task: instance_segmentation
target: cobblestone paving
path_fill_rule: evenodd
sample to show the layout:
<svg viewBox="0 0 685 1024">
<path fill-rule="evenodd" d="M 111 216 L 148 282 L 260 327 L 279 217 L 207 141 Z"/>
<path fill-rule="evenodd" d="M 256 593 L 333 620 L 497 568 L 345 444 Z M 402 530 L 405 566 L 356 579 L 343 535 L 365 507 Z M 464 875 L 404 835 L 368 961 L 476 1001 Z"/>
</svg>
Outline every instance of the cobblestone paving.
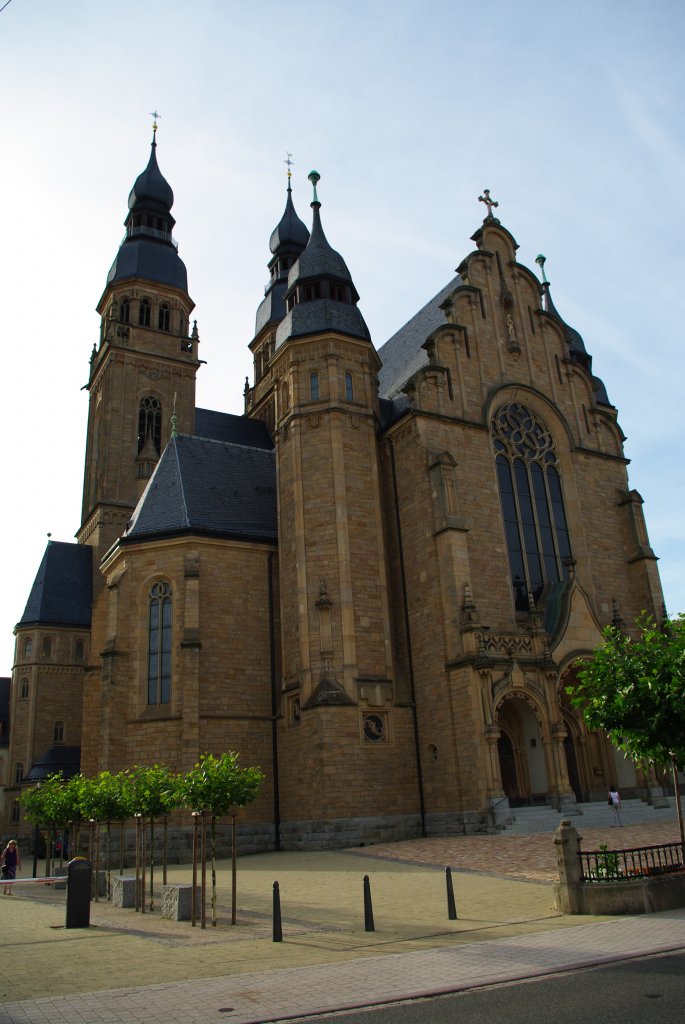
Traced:
<svg viewBox="0 0 685 1024">
<path fill-rule="evenodd" d="M 558 879 L 552 831 L 524 836 L 501 834 L 476 836 L 434 837 L 364 847 L 354 851 L 368 856 L 385 858 L 423 865 L 448 866 L 453 870 L 465 870 L 485 873 L 512 879 L 551 883 Z M 582 821 L 573 822 L 582 837 L 584 850 L 598 849 L 605 842 L 610 849 L 623 849 L 677 841 L 680 837 L 676 819 L 671 822 L 644 823 L 617 828 L 608 826 L 583 828 Z"/>
</svg>

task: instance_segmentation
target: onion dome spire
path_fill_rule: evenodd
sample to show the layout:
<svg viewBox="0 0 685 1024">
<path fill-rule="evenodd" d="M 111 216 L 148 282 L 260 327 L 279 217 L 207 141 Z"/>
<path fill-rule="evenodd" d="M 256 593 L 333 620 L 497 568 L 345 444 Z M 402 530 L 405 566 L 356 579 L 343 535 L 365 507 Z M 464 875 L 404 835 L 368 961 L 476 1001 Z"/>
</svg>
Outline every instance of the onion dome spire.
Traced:
<svg viewBox="0 0 685 1024">
<path fill-rule="evenodd" d="M 291 177 L 292 155 L 288 153 L 286 163 L 288 164 L 286 205 L 281 219 L 271 234 L 269 244 L 272 257 L 268 264 L 270 278 L 265 290 L 265 296 L 257 310 L 255 330 L 257 335 L 266 324 L 280 322 L 286 314 L 284 299 L 289 271 L 309 242 L 309 231 L 296 213 L 292 199 Z"/>
<path fill-rule="evenodd" d="M 171 213 L 174 197 L 171 187 L 160 171 L 156 153 L 157 145 L 156 141 L 157 125 L 155 118 L 150 155 L 146 168 L 138 175 L 128 197 L 129 210 L 125 221 L 126 233 L 108 276 L 108 284 L 128 278 L 140 277 L 156 283 L 171 285 L 187 292 L 187 274 L 185 266 L 178 256 L 176 243 L 172 236 L 175 221 Z"/>
<path fill-rule="evenodd" d="M 277 347 L 289 338 L 328 331 L 333 331 L 370 340 L 369 331 L 357 306 L 359 296 L 343 257 L 330 246 L 322 227 L 317 187 L 320 177 L 318 171 L 311 171 L 308 178 L 314 188 L 311 206 L 313 213 L 312 229 L 308 244 L 290 271 L 285 299 L 288 312 L 278 329 L 276 339 Z"/>
</svg>

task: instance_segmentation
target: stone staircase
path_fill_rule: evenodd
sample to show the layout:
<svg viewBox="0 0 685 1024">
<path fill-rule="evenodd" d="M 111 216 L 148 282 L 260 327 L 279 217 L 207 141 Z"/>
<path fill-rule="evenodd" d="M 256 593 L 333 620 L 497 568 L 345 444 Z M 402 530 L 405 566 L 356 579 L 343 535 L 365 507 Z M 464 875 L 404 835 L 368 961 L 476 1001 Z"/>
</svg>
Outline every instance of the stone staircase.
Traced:
<svg viewBox="0 0 685 1024">
<path fill-rule="evenodd" d="M 525 835 L 555 831 L 562 819 L 567 818 L 577 827 L 600 827 L 612 824 L 612 812 L 606 800 L 593 802 L 576 804 L 560 813 L 549 805 L 511 808 L 511 820 L 500 829 L 504 835 Z M 622 821 L 626 825 L 676 820 L 674 797 L 669 797 L 668 806 L 656 808 L 639 799 L 622 800 Z"/>
</svg>

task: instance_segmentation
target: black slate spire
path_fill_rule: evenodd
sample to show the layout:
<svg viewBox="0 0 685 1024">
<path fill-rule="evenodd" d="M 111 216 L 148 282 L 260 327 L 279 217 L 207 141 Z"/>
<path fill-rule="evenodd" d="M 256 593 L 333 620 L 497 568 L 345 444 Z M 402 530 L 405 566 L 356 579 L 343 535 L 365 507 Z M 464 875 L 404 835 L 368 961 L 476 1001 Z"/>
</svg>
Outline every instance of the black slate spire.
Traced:
<svg viewBox="0 0 685 1024">
<path fill-rule="evenodd" d="M 283 344 L 288 338 L 307 335 L 329 330 L 369 340 L 370 335 L 357 304 L 359 297 L 350 273 L 341 255 L 330 246 L 322 227 L 319 202 L 316 187 L 321 175 L 313 170 L 308 177 L 313 186 L 313 222 L 308 244 L 290 271 L 285 299 L 288 312 L 277 331 L 276 346 Z"/>
<path fill-rule="evenodd" d="M 171 285 L 187 292 L 187 274 L 185 266 L 178 255 L 177 245 L 172 236 L 175 221 L 171 213 L 174 197 L 171 187 L 160 171 L 156 154 L 156 124 L 153 131 L 150 156 L 146 168 L 136 179 L 128 199 L 129 211 L 125 221 L 126 233 L 107 278 L 108 284 L 129 278 L 138 277 L 157 283 Z"/>
<path fill-rule="evenodd" d="M 256 335 L 267 323 L 280 323 L 286 312 L 284 297 L 287 288 L 289 271 L 307 245 L 310 236 L 307 228 L 298 216 L 293 205 L 290 172 L 288 172 L 287 198 L 285 209 L 280 221 L 271 234 L 269 245 L 272 257 L 269 263 L 270 279 L 265 289 L 265 296 L 257 310 L 255 330 Z"/>
</svg>

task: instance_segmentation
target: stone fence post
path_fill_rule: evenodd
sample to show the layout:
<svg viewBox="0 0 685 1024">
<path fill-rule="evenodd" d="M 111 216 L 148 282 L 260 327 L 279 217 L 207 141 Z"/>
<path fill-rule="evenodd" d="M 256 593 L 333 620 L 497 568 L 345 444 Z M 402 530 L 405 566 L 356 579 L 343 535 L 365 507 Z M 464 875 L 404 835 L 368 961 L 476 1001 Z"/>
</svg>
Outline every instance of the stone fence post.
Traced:
<svg viewBox="0 0 685 1024">
<path fill-rule="evenodd" d="M 563 819 L 555 832 L 553 841 L 555 845 L 559 877 L 559 882 L 554 885 L 555 902 L 556 908 L 565 914 L 575 914 L 582 913 L 582 902 L 581 863 L 578 855 L 582 838 L 569 820 Z"/>
</svg>

